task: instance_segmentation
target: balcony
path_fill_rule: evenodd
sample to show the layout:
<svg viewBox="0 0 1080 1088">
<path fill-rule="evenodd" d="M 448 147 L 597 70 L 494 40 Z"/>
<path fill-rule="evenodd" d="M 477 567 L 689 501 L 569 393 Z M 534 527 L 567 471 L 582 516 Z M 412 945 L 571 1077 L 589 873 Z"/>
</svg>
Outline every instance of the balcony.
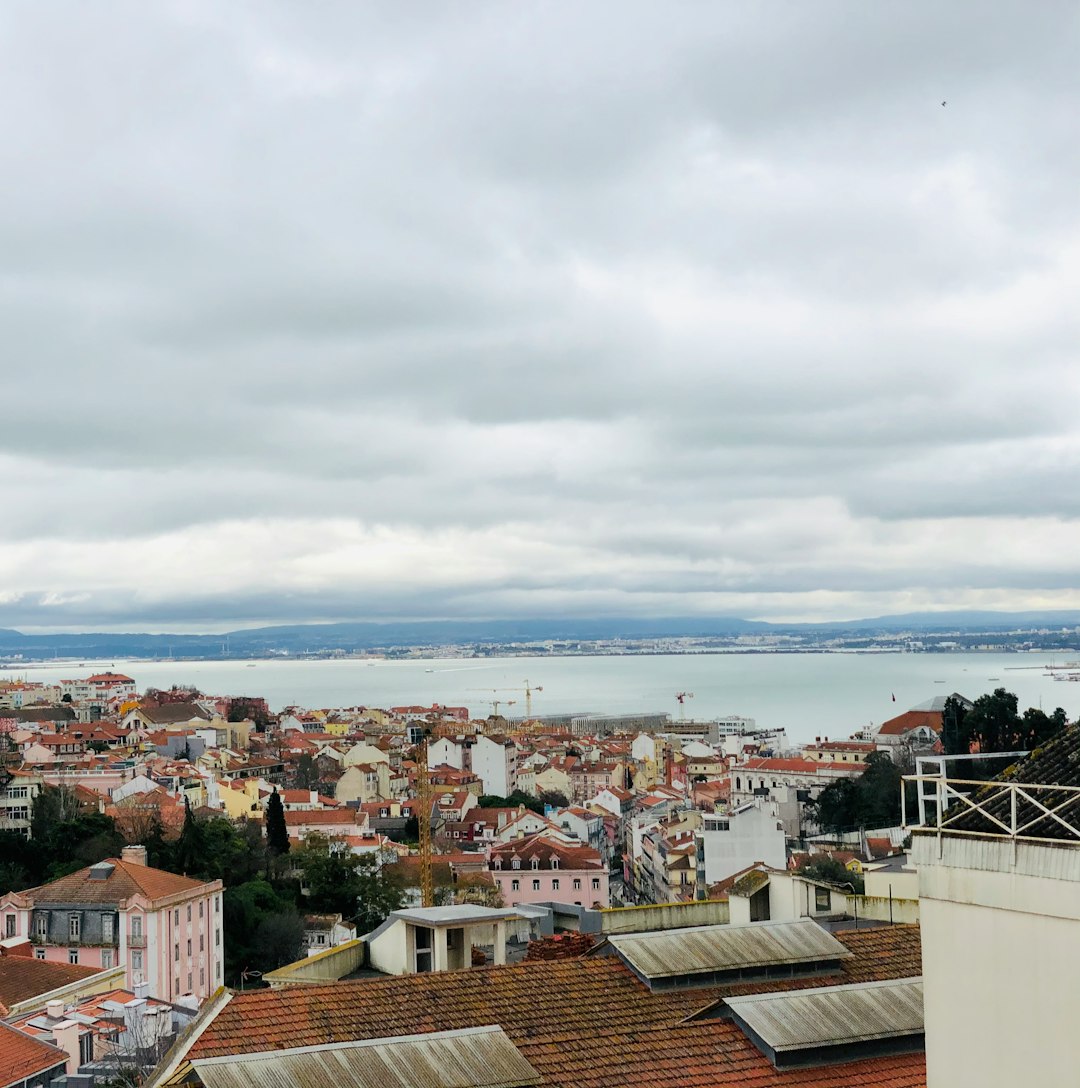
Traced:
<svg viewBox="0 0 1080 1088">
<path fill-rule="evenodd" d="M 915 784 L 918 813 L 910 812 L 907 791 L 902 791 L 902 821 L 905 829 L 936 835 L 939 840 L 946 835 L 1076 845 L 1080 844 L 1080 786 L 947 778 L 940 775 L 917 774 L 904 777 L 904 782 Z"/>
<path fill-rule="evenodd" d="M 127 940 L 128 947 L 134 949 L 142 949 L 146 947 L 146 939 L 145 935 L 141 935 L 129 934 Z"/>
</svg>

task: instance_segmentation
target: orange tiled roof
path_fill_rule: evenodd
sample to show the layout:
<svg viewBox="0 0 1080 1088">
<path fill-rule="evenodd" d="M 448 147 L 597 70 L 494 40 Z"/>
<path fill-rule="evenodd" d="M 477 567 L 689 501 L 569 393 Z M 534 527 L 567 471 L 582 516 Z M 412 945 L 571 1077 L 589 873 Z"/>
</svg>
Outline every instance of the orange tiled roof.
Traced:
<svg viewBox="0 0 1080 1088">
<path fill-rule="evenodd" d="M 38 960 L 29 956 L 3 955 L 0 959 L 0 1016 L 6 1016 L 12 1006 L 81 980 L 98 973 L 100 968 Z"/>
<path fill-rule="evenodd" d="M 154 900 L 206 887 L 207 882 L 149 867 L 138 865 L 115 858 L 107 859 L 115 868 L 105 880 L 91 880 L 88 867 L 49 883 L 17 894 L 39 902 L 116 903 L 138 894 Z"/>
<path fill-rule="evenodd" d="M 67 1061 L 67 1053 L 53 1046 L 46 1044 L 0 1022 L 0 1085 L 16 1084 Z"/>
<path fill-rule="evenodd" d="M 191 1058 L 287 1048 L 317 1039 L 321 1043 L 443 1031 L 499 1023 L 514 1041 L 572 1031 L 591 1033 L 603 1027 L 631 1030 L 673 1022 L 680 1017 L 663 996 L 651 993 L 614 957 L 583 960 L 553 961 L 259 991 L 235 994 L 195 1042 L 189 1053 Z"/>
<path fill-rule="evenodd" d="M 878 735 L 896 735 L 901 736 L 912 730 L 924 726 L 931 728 L 935 733 L 941 733 L 943 728 L 943 712 L 936 711 L 909 710 L 883 723 L 877 730 Z"/>
<path fill-rule="evenodd" d="M 628 1032 L 584 1032 L 516 1042 L 524 1056 L 543 1077 L 544 1088 L 652 1088 L 789 1088 L 926 1088 L 925 1058 L 922 1053 L 886 1056 L 836 1065 L 777 1070 L 733 1023 L 715 1020 L 671 1027 L 660 1027 Z"/>
</svg>

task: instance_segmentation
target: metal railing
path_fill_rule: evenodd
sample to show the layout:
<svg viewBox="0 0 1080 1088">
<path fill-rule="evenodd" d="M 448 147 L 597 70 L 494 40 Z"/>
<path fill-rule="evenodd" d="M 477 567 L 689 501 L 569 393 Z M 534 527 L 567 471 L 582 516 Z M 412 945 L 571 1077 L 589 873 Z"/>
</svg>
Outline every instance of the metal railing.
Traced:
<svg viewBox="0 0 1080 1088">
<path fill-rule="evenodd" d="M 987 838 L 1080 844 L 1080 786 L 1051 785 L 949 778 L 938 775 L 905 775 L 902 782 L 915 784 L 918 799 L 919 823 L 909 823 L 907 789 L 901 790 L 902 824 L 906 830 L 935 831 L 938 835 L 957 834 Z M 970 828 L 972 814 L 979 816 L 983 829 Z"/>
</svg>

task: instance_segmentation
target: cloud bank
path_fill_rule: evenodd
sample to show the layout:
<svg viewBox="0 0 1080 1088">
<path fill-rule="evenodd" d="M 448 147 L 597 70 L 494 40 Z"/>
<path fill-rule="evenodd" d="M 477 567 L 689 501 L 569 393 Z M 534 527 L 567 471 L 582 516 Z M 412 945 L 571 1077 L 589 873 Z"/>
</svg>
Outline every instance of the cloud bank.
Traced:
<svg viewBox="0 0 1080 1088">
<path fill-rule="evenodd" d="M 1077 209 L 1080 13 L 1075 5 L 778 3 L 408 4 L 162 2 L 43 5 L 17 0 L 0 10 L 0 325 L 5 337 L 0 626 L 152 628 L 390 617 L 616 614 L 828 619 L 930 608 L 1080 608 L 1080 364 L 1080 213 Z"/>
</svg>

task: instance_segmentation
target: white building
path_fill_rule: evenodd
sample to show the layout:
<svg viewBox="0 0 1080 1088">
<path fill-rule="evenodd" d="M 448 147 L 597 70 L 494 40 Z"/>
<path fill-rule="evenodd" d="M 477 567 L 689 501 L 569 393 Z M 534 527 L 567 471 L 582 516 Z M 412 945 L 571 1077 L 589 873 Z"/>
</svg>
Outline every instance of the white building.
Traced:
<svg viewBox="0 0 1080 1088">
<path fill-rule="evenodd" d="M 775 869 L 784 869 L 787 861 L 785 833 L 774 802 L 758 799 L 739 806 L 724 814 L 705 814 L 701 828 L 696 833 L 698 841 L 697 857 L 699 890 L 701 891 L 759 862 Z"/>
<path fill-rule="evenodd" d="M 1076 981 L 1080 976 L 1080 727 L 1070 727 L 1004 779 L 961 802 L 967 785 L 943 778 L 921 784 L 938 799 L 924 825 L 913 830 L 912 856 L 918 871 L 925 991 L 927 1088 L 952 1088 L 963 1083 L 988 1088 L 1011 1088 L 1028 1083 L 1075 1085 L 1080 1067 L 1080 1033 L 1075 1030 Z M 945 809 L 940 828 L 933 825 L 933 810 Z"/>
<path fill-rule="evenodd" d="M 482 780 L 484 794 L 507 797 L 517 789 L 517 748 L 515 742 L 505 737 L 480 735 L 473 737 L 441 738 L 429 744 L 428 761 L 430 766 L 446 764 L 459 770 L 469 770 Z"/>
<path fill-rule="evenodd" d="M 105 672 L 80 679 L 60 680 L 59 687 L 61 698 L 67 695 L 74 704 L 88 702 L 103 705 L 114 699 L 127 699 L 136 696 L 135 680 L 125 675 L 109 672 Z"/>
</svg>

